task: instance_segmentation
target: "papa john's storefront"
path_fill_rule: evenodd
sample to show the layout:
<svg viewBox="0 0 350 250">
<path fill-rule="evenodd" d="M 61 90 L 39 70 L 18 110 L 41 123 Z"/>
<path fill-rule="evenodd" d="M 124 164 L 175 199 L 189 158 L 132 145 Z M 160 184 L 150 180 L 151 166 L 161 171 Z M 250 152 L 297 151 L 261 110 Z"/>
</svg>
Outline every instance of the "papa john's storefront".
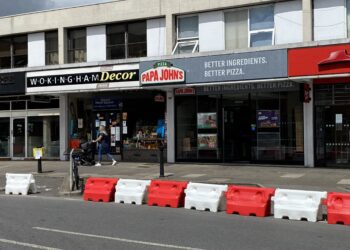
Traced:
<svg viewBox="0 0 350 250">
<path fill-rule="evenodd" d="M 143 89 L 159 89 L 167 92 L 168 134 L 168 152 L 174 152 L 174 160 L 178 162 L 221 162 L 297 164 L 304 165 L 304 138 L 303 99 L 301 93 L 302 84 L 288 80 L 287 49 L 206 56 L 198 56 L 183 58 L 171 58 L 161 61 L 144 61 L 140 62 L 141 82 Z"/>
<path fill-rule="evenodd" d="M 350 44 L 343 44 L 341 45 L 323 46 L 293 49 L 288 51 L 289 77 L 294 80 L 299 81 L 303 81 L 309 85 L 310 101 L 306 106 L 307 115 L 304 119 L 312 120 L 313 127 L 306 128 L 309 132 L 308 137 L 313 143 L 314 160 L 315 166 L 340 167 L 350 167 L 350 55 L 348 55 L 350 48 Z"/>
</svg>

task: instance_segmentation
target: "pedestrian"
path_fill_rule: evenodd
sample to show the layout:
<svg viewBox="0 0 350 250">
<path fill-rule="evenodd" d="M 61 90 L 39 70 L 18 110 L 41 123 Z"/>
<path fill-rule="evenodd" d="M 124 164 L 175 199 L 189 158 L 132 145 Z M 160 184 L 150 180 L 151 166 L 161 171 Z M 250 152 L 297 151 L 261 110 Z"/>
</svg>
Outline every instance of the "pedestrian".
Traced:
<svg viewBox="0 0 350 250">
<path fill-rule="evenodd" d="M 99 132 L 98 136 L 96 140 L 93 140 L 93 142 L 98 143 L 98 162 L 94 165 L 100 167 L 101 166 L 102 156 L 105 153 L 110 160 L 112 160 L 112 166 L 114 166 L 118 163 L 117 162 L 110 153 L 110 147 L 108 141 L 108 134 L 106 130 L 105 126 L 101 125 L 99 128 Z"/>
</svg>

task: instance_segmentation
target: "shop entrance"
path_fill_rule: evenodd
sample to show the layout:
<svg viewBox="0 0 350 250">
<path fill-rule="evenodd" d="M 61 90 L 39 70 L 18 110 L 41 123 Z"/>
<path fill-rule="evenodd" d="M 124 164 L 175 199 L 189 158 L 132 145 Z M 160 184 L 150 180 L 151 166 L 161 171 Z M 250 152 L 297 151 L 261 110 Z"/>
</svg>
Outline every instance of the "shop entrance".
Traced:
<svg viewBox="0 0 350 250">
<path fill-rule="evenodd" d="M 247 161 L 247 162 L 251 160 L 251 137 L 249 128 L 250 124 L 249 106 L 238 106 L 234 107 L 225 107 L 223 110 L 223 126 L 224 160 L 225 162 L 240 161 Z"/>
<path fill-rule="evenodd" d="M 320 165 L 329 166 L 346 166 L 350 167 L 350 111 L 348 106 L 342 106 L 326 106 L 316 107 L 316 138 L 317 144 L 316 154 L 317 160 Z"/>
<path fill-rule="evenodd" d="M 12 118 L 11 124 L 12 126 L 11 130 L 12 150 L 12 158 L 24 158 L 25 156 L 25 148 L 26 142 L 25 144 L 26 133 L 25 122 L 25 118 Z"/>
</svg>

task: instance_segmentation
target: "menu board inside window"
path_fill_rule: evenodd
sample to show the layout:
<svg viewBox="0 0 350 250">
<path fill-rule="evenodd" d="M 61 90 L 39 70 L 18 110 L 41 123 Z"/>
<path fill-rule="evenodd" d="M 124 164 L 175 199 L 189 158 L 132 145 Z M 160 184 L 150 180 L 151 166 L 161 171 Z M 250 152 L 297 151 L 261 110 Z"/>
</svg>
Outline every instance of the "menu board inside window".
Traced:
<svg viewBox="0 0 350 250">
<path fill-rule="evenodd" d="M 198 113 L 197 116 L 197 123 L 198 129 L 216 129 L 217 127 L 217 116 L 216 112 L 208 112 L 206 113 Z"/>
<path fill-rule="evenodd" d="M 215 112 L 207 112 L 203 113 L 197 113 L 197 136 L 198 144 L 197 142 L 198 150 L 217 150 L 217 113 Z"/>
<path fill-rule="evenodd" d="M 279 110 L 257 110 L 257 127 L 260 128 L 279 128 L 280 126 L 280 114 Z"/>
</svg>

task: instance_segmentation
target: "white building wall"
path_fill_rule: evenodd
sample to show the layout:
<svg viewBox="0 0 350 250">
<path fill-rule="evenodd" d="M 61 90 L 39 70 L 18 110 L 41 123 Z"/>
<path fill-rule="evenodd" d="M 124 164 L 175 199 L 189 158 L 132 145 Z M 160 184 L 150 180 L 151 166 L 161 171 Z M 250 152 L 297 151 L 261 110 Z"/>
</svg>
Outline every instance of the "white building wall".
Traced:
<svg viewBox="0 0 350 250">
<path fill-rule="evenodd" d="M 199 13 L 199 48 L 200 52 L 211 51 L 225 50 L 225 30 L 224 15 L 223 11 L 217 11 L 213 12 Z"/>
<path fill-rule="evenodd" d="M 106 25 L 103 25 L 99 26 L 87 27 L 86 31 L 87 37 L 87 62 L 105 61 L 106 59 Z"/>
<path fill-rule="evenodd" d="M 165 22 L 165 18 L 161 18 L 159 19 L 151 19 L 147 20 L 147 56 L 151 57 L 152 56 L 162 56 L 166 54 L 166 33 Z"/>
<path fill-rule="evenodd" d="M 322 40 L 333 39 L 346 38 L 347 34 L 346 15 L 346 0 L 331 0 L 333 1 L 325 0 L 314 0 L 314 40 L 317 41 Z"/>
<path fill-rule="evenodd" d="M 297 1 L 293 1 L 276 3 L 274 12 L 275 12 L 274 16 L 275 24 L 275 45 L 282 44 L 294 43 L 303 41 L 303 32 L 302 1 L 298 0 Z"/>
<path fill-rule="evenodd" d="M 45 66 L 45 33 L 43 32 L 39 32 L 41 33 L 36 33 L 28 34 L 28 67 L 43 66 Z"/>
</svg>

